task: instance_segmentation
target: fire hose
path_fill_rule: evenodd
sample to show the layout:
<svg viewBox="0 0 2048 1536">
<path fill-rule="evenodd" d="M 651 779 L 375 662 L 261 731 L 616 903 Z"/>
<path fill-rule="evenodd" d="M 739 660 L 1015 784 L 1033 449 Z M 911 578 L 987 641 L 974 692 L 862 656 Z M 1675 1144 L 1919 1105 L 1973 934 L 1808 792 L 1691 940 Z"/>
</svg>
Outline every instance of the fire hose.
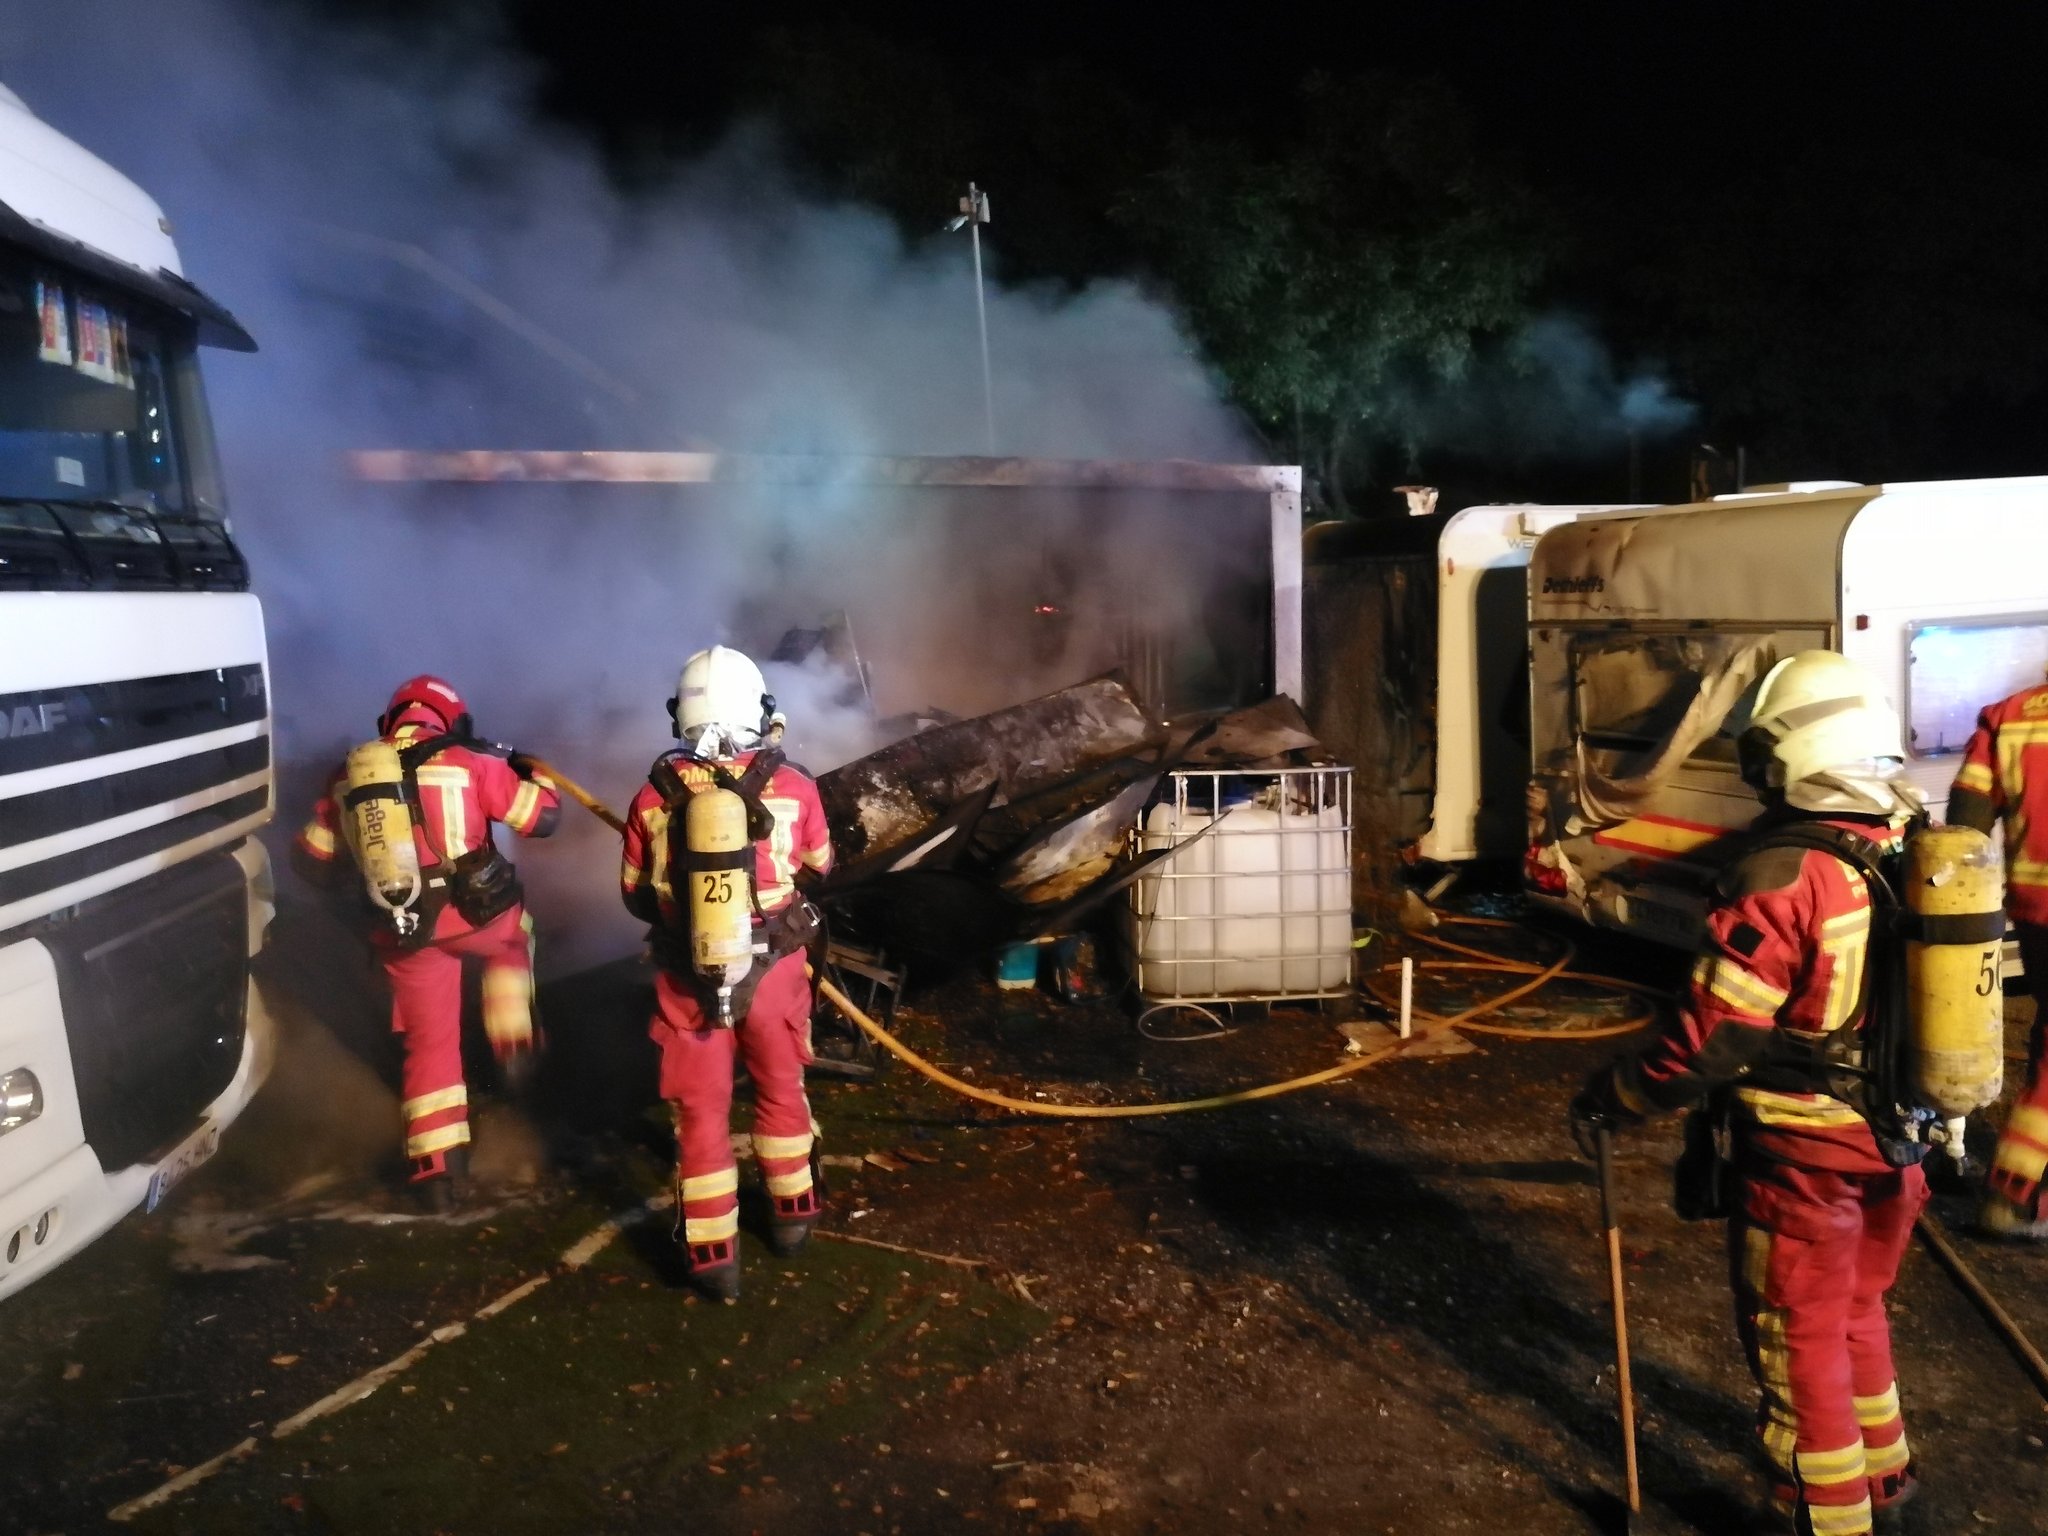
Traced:
<svg viewBox="0 0 2048 1536">
<path fill-rule="evenodd" d="M 1926 1212 L 1916 1219 L 1917 1232 L 1954 1283 L 1978 1309 L 1993 1331 L 1999 1335 L 2044 1398 L 2048 1400 L 2048 1361 L 2017 1322 L 1947 1240 L 1937 1222 Z"/>
<path fill-rule="evenodd" d="M 1481 1023 L 1477 1020 L 1557 980 L 1583 981 L 1652 1000 L 1658 995 L 1642 985 L 1567 969 L 1576 953 L 1569 945 L 1549 964 L 1507 959 L 1431 935 L 1417 934 L 1419 939 L 1462 958 L 1421 963 L 1424 969 L 1499 972 L 1528 978 L 1506 991 L 1449 1016 L 1416 1011 L 1424 1027 L 1405 1040 L 1394 1041 L 1329 1068 L 1290 1079 L 1196 1099 L 1137 1105 L 1062 1104 L 1017 1098 L 968 1084 L 922 1057 L 871 1018 L 826 977 L 812 976 L 821 994 L 850 1021 L 883 1048 L 934 1083 L 962 1097 L 1012 1112 L 1048 1118 L 1126 1119 L 1217 1109 L 1277 1097 L 1346 1078 L 1405 1052 L 1431 1036 L 1452 1029 L 1466 1029 L 1512 1039 L 1600 1039 L 1634 1030 L 1653 1017 L 1647 1008 L 1619 1024 L 1560 1031 Z M 1973 1301 L 2047 1397 L 2048 1361 L 1925 1215 L 1917 1223 L 1919 1233 L 1955 1283 Z M 581 786 L 544 763 L 534 765 L 567 794 L 616 831 L 624 832 L 624 821 Z M 1632 1405 L 1627 1388 L 1626 1331 L 1622 1331 L 1621 1380 L 1631 1509 L 1641 1508 L 1636 1488 Z M 1514 927 L 1502 920 L 1438 913 L 1439 919 L 1471 926 Z M 1613 1228 L 1611 1185 L 1603 1156 L 1603 1207 Z M 1623 1330 L 1619 1270 L 1613 1279 L 1617 1329 Z"/>
<path fill-rule="evenodd" d="M 1050 1118 L 1135 1118 L 1222 1108 L 1279 1096 L 1343 1079 L 1401 1054 L 1431 1036 L 1450 1029 L 1469 1029 L 1514 1039 L 1598 1039 L 1637 1029 L 1652 1016 L 1647 1010 L 1619 1024 L 1582 1030 L 1552 1031 L 1476 1023 L 1477 1017 L 1501 1008 L 1557 979 L 1594 983 L 1650 999 L 1657 995 L 1641 985 L 1567 969 L 1576 952 L 1568 945 L 1549 965 L 1509 960 L 1429 935 L 1416 936 L 1463 959 L 1424 962 L 1424 968 L 1492 971 L 1529 977 L 1506 992 L 1449 1016 L 1418 1012 L 1424 1027 L 1408 1039 L 1393 1042 L 1326 1069 L 1290 1079 L 1203 1098 L 1144 1105 L 1059 1104 L 1015 1098 L 967 1083 L 926 1060 L 872 1019 L 827 978 L 813 976 L 821 994 L 876 1043 L 928 1079 L 960 1096 L 1012 1112 Z M 1918 1231 L 1952 1279 L 1977 1306 L 2047 1397 L 2048 1361 L 1925 1215 L 1917 1223 Z M 602 802 L 559 771 L 537 761 L 534 767 L 615 831 L 624 832 L 624 822 Z M 1438 914 L 1440 918 L 1475 926 L 1515 926 L 1495 919 Z M 1631 1507 L 1635 1507 L 1632 1432 L 1629 1448 Z M 1611 1211 L 1611 1197 L 1603 1177 L 1603 1207 Z M 1632 1422 L 1632 1408 L 1623 1385 L 1624 1410 Z M 1620 1302 L 1617 1276 L 1616 1303 L 1619 1327 Z"/>
<path fill-rule="evenodd" d="M 623 834 L 626 830 L 626 822 L 606 805 L 573 780 L 549 764 L 534 757 L 531 761 L 533 771 L 549 780 L 554 786 L 564 792 L 616 832 Z"/>
<path fill-rule="evenodd" d="M 1645 999 L 1644 1007 L 1620 1022 L 1562 1029 L 1547 1029 L 1478 1022 L 1477 1016 L 1498 1010 L 1525 994 L 1524 988 L 1500 995 L 1452 1019 L 1417 1008 L 1412 1016 L 1435 1028 L 1451 1023 L 1462 1030 L 1516 1040 L 1597 1040 L 1632 1032 L 1652 1020 L 1660 994 L 1655 989 L 1616 978 L 1566 969 L 1577 953 L 1569 943 L 1555 964 L 1515 960 L 1425 933 L 1415 933 L 1415 939 L 1463 958 L 1420 961 L 1415 968 L 1426 971 L 1471 971 L 1519 975 L 1542 975 L 1544 981 L 1561 980 L 1580 982 Z M 1438 922 L 1480 927 L 1513 928 L 1519 926 L 1504 920 L 1431 910 Z M 1385 1007 L 1396 1006 L 1368 982 L 1365 990 Z M 1382 966 L 1382 972 L 1399 972 L 1399 961 Z"/>
<path fill-rule="evenodd" d="M 1423 1041 L 1448 1029 L 1474 1027 L 1473 1020 L 1530 994 L 1559 977 L 1570 976 L 1640 992 L 1645 989 L 1567 970 L 1576 952 L 1569 946 L 1551 963 L 1507 961 L 1442 940 L 1430 941 L 1479 960 L 1425 962 L 1432 967 L 1487 968 L 1527 977 L 1509 990 L 1450 1015 L 1422 1014 L 1424 1027 L 1405 1040 L 1393 1041 L 1325 1069 L 1276 1082 L 1199 1098 L 1148 1104 L 1069 1104 L 1017 1098 L 967 1083 L 924 1058 L 871 1018 L 826 977 L 813 975 L 820 994 L 875 1043 L 931 1081 L 960 1096 L 1012 1112 L 1050 1118 L 1124 1119 L 1211 1110 L 1277 1097 L 1346 1078 L 1415 1048 Z M 625 824 L 608 806 L 558 770 L 535 759 L 534 769 L 616 831 L 624 832 Z M 1568 1039 L 1597 1038 L 1635 1028 L 1647 1019 L 1648 1014 L 1621 1025 L 1568 1033 Z M 1549 1038 L 1552 1032 L 1491 1027 L 1493 1031 L 1518 1037 Z"/>
</svg>

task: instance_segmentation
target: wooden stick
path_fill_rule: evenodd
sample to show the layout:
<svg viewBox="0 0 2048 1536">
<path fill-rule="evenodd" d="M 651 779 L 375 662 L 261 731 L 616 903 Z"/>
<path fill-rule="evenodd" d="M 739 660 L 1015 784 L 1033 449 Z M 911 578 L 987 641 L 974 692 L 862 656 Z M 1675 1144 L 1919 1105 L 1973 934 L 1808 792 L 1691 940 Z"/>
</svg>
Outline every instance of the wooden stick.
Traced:
<svg viewBox="0 0 2048 1536">
<path fill-rule="evenodd" d="M 1597 1133 L 1600 1190 L 1607 1251 L 1617 1359 L 1617 1397 L 1623 1440 L 1624 1462 L 1628 1508 L 1633 1514 L 1642 1511 L 1635 1430 L 1635 1419 L 1625 1307 L 1625 1284 L 1620 1231 L 1616 1215 L 1613 1182 L 1611 1133 L 1604 1125 Z"/>
<path fill-rule="evenodd" d="M 1617 1357 L 1617 1388 L 1622 1431 L 1628 1506 L 1631 1512 L 1641 1512 L 1641 1505 L 1630 1360 L 1625 1311 L 1625 1293 L 1619 1228 L 1611 1226 L 1606 1233 L 1608 1250 Z"/>
<path fill-rule="evenodd" d="M 939 1253 L 836 1231 L 816 1230 L 813 1235 L 819 1239 L 848 1243 L 920 1258 L 966 1269 L 994 1269 L 994 1264 L 989 1261 Z"/>
<path fill-rule="evenodd" d="M 2017 1357 L 2044 1397 L 2048 1397 L 2048 1362 L 2017 1323 L 1971 1270 L 1927 1214 L 1922 1214 L 1916 1223 L 1919 1234 L 1952 1278 L 1981 1311 Z"/>
</svg>

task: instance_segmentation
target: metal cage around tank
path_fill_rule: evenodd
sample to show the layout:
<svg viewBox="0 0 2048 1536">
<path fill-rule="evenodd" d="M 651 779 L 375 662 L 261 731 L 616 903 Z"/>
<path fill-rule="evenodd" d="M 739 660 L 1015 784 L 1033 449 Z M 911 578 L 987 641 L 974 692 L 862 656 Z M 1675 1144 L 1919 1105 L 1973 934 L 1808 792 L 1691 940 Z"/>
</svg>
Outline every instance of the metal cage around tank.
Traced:
<svg viewBox="0 0 2048 1536">
<path fill-rule="evenodd" d="M 1264 1002 L 1344 997 L 1352 992 L 1352 770 L 1344 765 L 1276 769 L 1175 769 L 1131 836 L 1134 852 L 1180 848 L 1133 885 L 1123 923 L 1123 945 L 1140 994 L 1154 1002 Z"/>
</svg>

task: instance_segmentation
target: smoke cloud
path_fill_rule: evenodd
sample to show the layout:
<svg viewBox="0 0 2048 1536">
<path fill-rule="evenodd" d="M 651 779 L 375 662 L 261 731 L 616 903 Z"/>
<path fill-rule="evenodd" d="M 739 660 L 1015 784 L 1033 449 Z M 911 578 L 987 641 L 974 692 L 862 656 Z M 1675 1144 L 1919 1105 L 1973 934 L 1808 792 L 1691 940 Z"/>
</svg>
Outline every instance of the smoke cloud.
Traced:
<svg viewBox="0 0 2048 1536">
<path fill-rule="evenodd" d="M 1259 549 L 1240 508 L 1176 508 L 1170 541 L 1161 516 L 1111 516 L 1083 497 L 883 495 L 858 487 L 376 487 L 343 478 L 342 454 L 360 447 L 683 448 L 759 453 L 910 454 L 986 452 L 971 272 L 964 235 L 908 243 L 876 212 L 806 199 L 778 160 L 772 129 L 755 124 L 657 187 L 626 195 L 577 137 L 538 125 L 528 69 L 474 29 L 405 44 L 229 0 L 19 0 L 0 21 L 0 75 L 44 118 L 142 183 L 175 222 L 188 276 L 238 312 L 264 350 L 206 361 L 234 522 L 268 612 L 280 769 L 279 845 L 347 746 L 367 735 L 392 684 L 423 669 L 445 673 L 468 693 L 481 733 L 547 756 L 621 807 L 668 738 L 662 703 L 687 652 L 721 639 L 765 655 L 784 630 L 843 612 L 869 672 L 873 701 L 819 660 L 775 670 L 798 758 L 817 771 L 873 745 L 872 716 L 931 706 L 972 713 L 1078 678 L 1113 656 L 1130 621 L 1194 635 L 1192 667 L 1225 677 L 1234 664 L 1224 616 L 1255 599 Z M 988 293 L 998 445 L 1003 453 L 1060 457 L 1247 459 L 1255 455 L 1172 314 L 1120 283 L 1069 294 L 1009 289 Z M 629 953 L 637 935 L 616 902 L 612 835 L 573 808 L 556 842 L 519 850 L 548 973 Z"/>
<path fill-rule="evenodd" d="M 1696 417 L 1695 405 L 1675 395 L 1665 379 L 1652 368 L 1625 369 L 1585 321 L 1570 314 L 1550 312 L 1518 328 L 1458 379 L 1411 395 L 1404 410 L 1416 447 L 1498 454 L 1505 449 L 1529 460 L 1577 458 L 1600 454 L 1627 442 L 1632 435 L 1651 443 L 1683 431 Z"/>
</svg>

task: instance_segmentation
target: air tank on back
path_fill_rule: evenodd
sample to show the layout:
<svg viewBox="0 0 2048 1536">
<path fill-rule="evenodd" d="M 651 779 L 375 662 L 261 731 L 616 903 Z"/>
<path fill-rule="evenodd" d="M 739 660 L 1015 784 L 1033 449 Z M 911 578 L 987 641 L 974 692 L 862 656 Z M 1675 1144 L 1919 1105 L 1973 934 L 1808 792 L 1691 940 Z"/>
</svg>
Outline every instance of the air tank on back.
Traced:
<svg viewBox="0 0 2048 1536">
<path fill-rule="evenodd" d="M 1946 827 L 1921 830 L 1908 840 L 1906 850 L 1906 903 L 1914 915 L 1906 951 L 1912 1037 L 1913 1084 L 1921 1099 L 1945 1118 L 1960 1117 L 1997 1100 L 2003 1082 L 2004 1026 L 2000 968 L 2004 932 L 2003 873 L 1997 851 L 1987 835 L 1970 828 Z"/>
</svg>

